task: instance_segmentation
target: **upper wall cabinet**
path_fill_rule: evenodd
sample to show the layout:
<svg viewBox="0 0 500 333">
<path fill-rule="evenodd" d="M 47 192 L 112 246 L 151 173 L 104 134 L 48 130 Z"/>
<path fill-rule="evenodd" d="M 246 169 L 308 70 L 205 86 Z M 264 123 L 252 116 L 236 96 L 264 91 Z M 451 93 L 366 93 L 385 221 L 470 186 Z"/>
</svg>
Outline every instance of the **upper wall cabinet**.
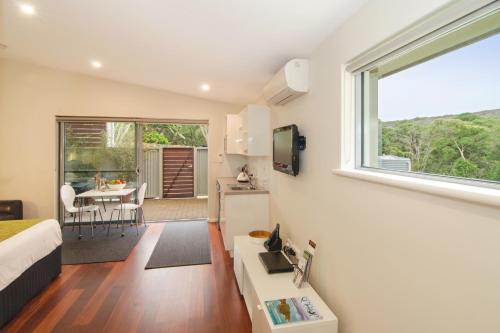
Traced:
<svg viewBox="0 0 500 333">
<path fill-rule="evenodd" d="M 226 117 L 226 125 L 225 146 L 225 150 L 226 154 L 239 154 L 242 147 L 242 141 L 239 137 L 239 132 L 242 124 L 240 114 L 228 114 Z"/>
<path fill-rule="evenodd" d="M 237 154 L 249 156 L 271 156 L 271 139 L 270 116 L 270 110 L 267 106 L 257 105 L 249 105 L 238 114 L 227 115 L 225 150 L 226 154 Z"/>
</svg>

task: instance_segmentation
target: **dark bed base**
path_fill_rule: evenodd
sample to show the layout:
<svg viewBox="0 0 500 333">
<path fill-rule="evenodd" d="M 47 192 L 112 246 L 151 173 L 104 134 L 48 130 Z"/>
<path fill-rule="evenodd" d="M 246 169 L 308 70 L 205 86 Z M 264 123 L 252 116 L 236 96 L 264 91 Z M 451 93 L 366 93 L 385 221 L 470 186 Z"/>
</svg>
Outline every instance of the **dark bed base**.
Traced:
<svg viewBox="0 0 500 333">
<path fill-rule="evenodd" d="M 28 302 L 37 295 L 57 277 L 61 271 L 61 245 L 46 256 L 34 264 L 24 272 L 15 280 L 0 292 L 0 327 L 2 327 L 16 315 L 22 308 Z"/>
</svg>

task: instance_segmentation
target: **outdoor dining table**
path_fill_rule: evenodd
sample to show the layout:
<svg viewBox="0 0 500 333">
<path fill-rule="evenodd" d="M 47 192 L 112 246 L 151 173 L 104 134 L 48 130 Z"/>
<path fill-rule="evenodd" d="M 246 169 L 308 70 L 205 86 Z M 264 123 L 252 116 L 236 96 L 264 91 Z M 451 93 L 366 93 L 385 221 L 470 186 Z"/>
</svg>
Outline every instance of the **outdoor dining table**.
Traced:
<svg viewBox="0 0 500 333">
<path fill-rule="evenodd" d="M 124 219 L 123 198 L 133 193 L 137 189 L 133 188 L 125 188 L 120 190 L 108 190 L 110 189 L 102 190 L 95 190 L 95 189 L 84 192 L 77 195 L 79 212 L 78 216 L 79 222 L 78 229 L 79 235 L 79 239 L 83 238 L 82 237 L 81 228 L 81 223 L 83 212 L 84 200 L 87 198 L 94 198 L 92 199 L 100 198 L 102 199 L 107 198 L 118 197 L 120 200 L 120 217 L 122 228 L 121 236 L 124 237 Z M 93 235 L 93 229 L 92 232 Z"/>
</svg>

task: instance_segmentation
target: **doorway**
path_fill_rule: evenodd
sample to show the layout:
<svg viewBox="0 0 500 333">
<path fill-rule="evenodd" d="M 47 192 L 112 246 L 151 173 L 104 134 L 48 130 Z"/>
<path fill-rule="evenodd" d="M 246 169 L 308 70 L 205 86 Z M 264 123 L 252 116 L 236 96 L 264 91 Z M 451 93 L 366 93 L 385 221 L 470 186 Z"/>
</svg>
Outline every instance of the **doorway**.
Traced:
<svg viewBox="0 0 500 333">
<path fill-rule="evenodd" d="M 146 194 L 145 207 L 145 215 L 149 221 L 169 221 L 203 219 L 208 218 L 208 124 L 146 123 L 142 127 L 142 139 L 143 173 L 144 181 L 152 185 Z"/>
<path fill-rule="evenodd" d="M 208 123 L 154 122 L 141 120 L 85 118 L 71 119 L 60 118 L 58 122 L 59 130 L 59 188 L 65 184 L 70 185 L 77 194 L 96 188 L 95 177 L 105 178 L 108 183 L 119 180 L 125 182 L 127 187 L 138 188 L 140 184 L 147 183 L 146 199 L 144 205 L 145 218 L 149 221 L 162 221 L 199 219 L 208 217 Z M 104 199 L 92 203 L 100 205 L 104 220 L 111 220 L 111 208 L 114 199 Z M 75 216 L 64 209 L 59 199 L 60 220 L 65 226 L 75 223 Z M 132 196 L 126 200 L 134 201 L 136 197 Z"/>
</svg>

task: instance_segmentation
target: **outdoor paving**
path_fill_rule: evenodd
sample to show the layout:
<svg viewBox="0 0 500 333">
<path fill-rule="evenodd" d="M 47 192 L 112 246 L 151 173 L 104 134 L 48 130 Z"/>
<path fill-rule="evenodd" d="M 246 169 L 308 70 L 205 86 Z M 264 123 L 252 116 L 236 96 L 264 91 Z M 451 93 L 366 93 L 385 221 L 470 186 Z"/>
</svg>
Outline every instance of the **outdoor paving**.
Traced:
<svg viewBox="0 0 500 333">
<path fill-rule="evenodd" d="M 160 221 L 179 220 L 190 219 L 207 218 L 208 214 L 208 199 L 187 198 L 189 199 L 146 199 L 144 203 L 144 211 L 147 221 Z M 104 209 L 104 205 L 100 202 L 97 203 L 100 207 L 104 220 L 109 220 L 111 217 L 111 213 L 113 208 L 118 205 L 118 202 L 110 202 L 106 200 L 105 202 L 106 210 Z M 66 214 L 65 221 L 67 223 L 72 223 L 74 218 Z M 83 217 L 83 221 L 89 221 L 89 214 L 85 213 Z M 118 217 L 116 210 L 112 217 L 115 221 Z M 126 213 L 125 218 L 130 219 L 129 213 Z M 100 220 L 99 213 L 96 218 Z"/>
</svg>

